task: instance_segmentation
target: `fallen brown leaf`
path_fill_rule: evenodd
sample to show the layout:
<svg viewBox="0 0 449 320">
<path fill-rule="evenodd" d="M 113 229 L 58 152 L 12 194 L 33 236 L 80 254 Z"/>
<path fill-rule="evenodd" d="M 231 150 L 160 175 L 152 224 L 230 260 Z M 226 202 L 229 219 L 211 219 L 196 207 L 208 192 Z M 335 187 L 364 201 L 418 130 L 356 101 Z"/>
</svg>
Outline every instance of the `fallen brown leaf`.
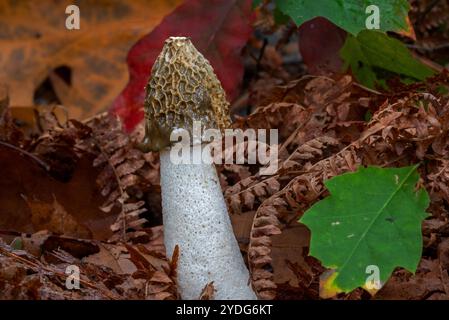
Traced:
<svg viewBox="0 0 449 320">
<path fill-rule="evenodd" d="M 71 118 L 87 117 L 107 108 L 128 81 L 128 74 L 125 61 L 128 50 L 140 37 L 152 30 L 166 14 L 173 10 L 180 0 L 149 1 L 145 0 L 127 1 L 108 0 L 79 2 L 80 16 L 80 30 L 67 30 L 64 23 L 68 16 L 65 12 L 67 6 L 74 1 L 9 1 L 0 3 L 0 82 L 8 83 L 11 106 L 31 106 L 37 89 L 45 80 L 49 80 L 59 100 L 68 107 Z"/>
</svg>

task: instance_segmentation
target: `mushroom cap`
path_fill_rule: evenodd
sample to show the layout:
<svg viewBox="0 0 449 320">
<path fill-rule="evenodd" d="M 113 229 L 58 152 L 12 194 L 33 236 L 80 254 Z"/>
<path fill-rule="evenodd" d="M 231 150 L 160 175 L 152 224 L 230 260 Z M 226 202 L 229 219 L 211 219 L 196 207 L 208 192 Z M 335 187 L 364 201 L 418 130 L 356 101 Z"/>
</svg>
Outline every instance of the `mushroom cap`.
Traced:
<svg viewBox="0 0 449 320">
<path fill-rule="evenodd" d="M 202 130 L 211 128 L 223 130 L 230 126 L 229 106 L 223 89 L 210 64 L 198 50 L 194 47 L 189 38 L 183 37 L 171 37 L 166 40 L 162 51 L 154 63 L 151 74 L 151 78 L 146 87 L 146 95 L 144 107 L 145 113 L 145 138 L 143 142 L 144 148 L 151 151 L 159 151 L 171 145 L 170 135 L 173 130 L 180 129 L 186 129 L 193 137 L 193 121 L 200 121 Z"/>
</svg>

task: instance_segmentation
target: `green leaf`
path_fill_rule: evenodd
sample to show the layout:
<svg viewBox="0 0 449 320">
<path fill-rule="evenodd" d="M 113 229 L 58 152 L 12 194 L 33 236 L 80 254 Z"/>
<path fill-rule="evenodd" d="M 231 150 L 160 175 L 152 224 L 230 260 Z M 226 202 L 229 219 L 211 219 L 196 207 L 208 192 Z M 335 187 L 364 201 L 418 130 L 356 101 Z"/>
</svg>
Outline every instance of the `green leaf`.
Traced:
<svg viewBox="0 0 449 320">
<path fill-rule="evenodd" d="M 21 238 L 17 237 L 11 242 L 10 247 L 13 248 L 15 250 L 22 250 L 23 248 L 23 242 Z"/>
<path fill-rule="evenodd" d="M 349 292 L 358 287 L 364 287 L 370 274 L 366 273 L 368 265 L 379 267 L 381 284 L 385 283 L 396 267 L 402 267 L 414 273 L 421 258 L 422 245 L 421 222 L 428 216 L 425 211 L 429 204 L 429 197 L 425 189 L 415 190 L 419 175 L 415 166 L 396 168 L 360 167 L 356 173 L 347 173 L 328 180 L 325 184 L 331 195 L 311 207 L 300 220 L 311 230 L 310 254 L 320 260 L 325 267 L 333 269 L 332 274 L 327 280 L 320 295 L 328 297 L 340 292 Z"/>
<path fill-rule="evenodd" d="M 263 0 L 253 0 L 252 3 L 252 7 L 253 9 L 258 7 L 259 6 L 263 3 Z"/>
<path fill-rule="evenodd" d="M 357 38 L 349 34 L 343 47 L 340 51 L 340 54 L 345 63 L 345 69 L 350 67 L 354 75 L 358 81 L 368 87 L 373 88 L 377 85 L 385 86 L 382 78 L 381 80 L 382 73 L 394 73 L 415 81 L 421 81 L 434 74 L 433 70 L 415 59 L 403 43 L 380 32 L 366 30 L 359 33 Z"/>
<path fill-rule="evenodd" d="M 275 7 L 273 13 L 274 20 L 276 25 L 284 25 L 288 23 L 290 21 L 290 17 L 282 12 L 278 7 Z"/>
<path fill-rule="evenodd" d="M 384 32 L 391 31 L 408 34 L 413 34 L 412 28 L 408 22 L 409 3 L 405 0 L 276 0 L 276 3 L 280 10 L 291 17 L 298 26 L 307 21 L 319 16 L 324 17 L 351 34 L 356 35 L 361 31 L 366 29 L 366 19 L 370 16 L 370 12 L 366 13 L 366 8 L 371 5 L 376 5 L 379 9 L 380 23 L 379 30 Z"/>
</svg>

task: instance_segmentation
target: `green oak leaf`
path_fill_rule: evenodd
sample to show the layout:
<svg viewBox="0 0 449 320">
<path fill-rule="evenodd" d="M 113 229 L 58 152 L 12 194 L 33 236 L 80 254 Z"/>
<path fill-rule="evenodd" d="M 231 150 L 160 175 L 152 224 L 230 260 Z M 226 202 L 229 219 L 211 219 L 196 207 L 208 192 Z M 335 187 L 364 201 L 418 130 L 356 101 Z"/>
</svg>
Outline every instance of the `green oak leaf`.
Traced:
<svg viewBox="0 0 449 320">
<path fill-rule="evenodd" d="M 311 231 L 310 255 L 319 259 L 325 267 L 332 269 L 320 292 L 321 297 L 329 297 L 341 292 L 349 292 L 358 287 L 364 287 L 369 276 L 367 270 L 373 266 L 379 268 L 380 284 L 384 284 L 396 267 L 402 267 L 414 273 L 421 258 L 422 244 L 421 223 L 428 215 L 425 211 L 429 204 L 429 197 L 425 189 L 415 190 L 419 177 L 417 165 L 402 168 L 381 168 L 375 167 L 359 168 L 357 172 L 343 174 L 326 181 L 325 184 L 330 193 L 328 197 L 318 202 L 306 211 L 300 222 L 306 225 Z"/>
<path fill-rule="evenodd" d="M 393 31 L 408 35 L 413 35 L 413 30 L 408 21 L 408 12 L 410 7 L 407 0 L 276 0 L 276 4 L 282 12 L 291 17 L 298 26 L 307 21 L 319 16 L 324 17 L 351 34 L 356 35 L 361 31 L 366 29 L 366 19 L 370 16 L 370 12 L 366 14 L 366 8 L 371 5 L 376 5 L 379 9 L 380 32 Z"/>
<path fill-rule="evenodd" d="M 350 68 L 357 81 L 368 87 L 373 88 L 377 85 L 386 86 L 380 76 L 382 72 L 387 73 L 394 73 L 402 76 L 403 80 L 407 80 L 421 81 L 434 74 L 434 71 L 419 61 L 415 59 L 403 43 L 380 32 L 366 30 L 359 33 L 357 37 L 349 35 L 348 36 L 344 45 L 340 51 L 340 55 L 345 63 L 345 69 Z"/>
</svg>

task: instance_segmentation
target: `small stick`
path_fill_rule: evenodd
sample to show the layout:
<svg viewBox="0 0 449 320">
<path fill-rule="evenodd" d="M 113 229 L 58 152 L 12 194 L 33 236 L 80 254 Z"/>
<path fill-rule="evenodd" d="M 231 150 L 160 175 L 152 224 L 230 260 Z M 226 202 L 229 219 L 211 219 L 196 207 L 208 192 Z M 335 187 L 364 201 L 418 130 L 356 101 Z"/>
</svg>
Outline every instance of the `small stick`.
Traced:
<svg viewBox="0 0 449 320">
<path fill-rule="evenodd" d="M 50 166 L 39 158 L 33 154 L 29 152 L 4 141 L 0 141 L 0 145 L 2 145 L 9 148 L 14 150 L 26 156 L 27 156 L 35 161 L 47 171 L 50 171 Z"/>
</svg>

